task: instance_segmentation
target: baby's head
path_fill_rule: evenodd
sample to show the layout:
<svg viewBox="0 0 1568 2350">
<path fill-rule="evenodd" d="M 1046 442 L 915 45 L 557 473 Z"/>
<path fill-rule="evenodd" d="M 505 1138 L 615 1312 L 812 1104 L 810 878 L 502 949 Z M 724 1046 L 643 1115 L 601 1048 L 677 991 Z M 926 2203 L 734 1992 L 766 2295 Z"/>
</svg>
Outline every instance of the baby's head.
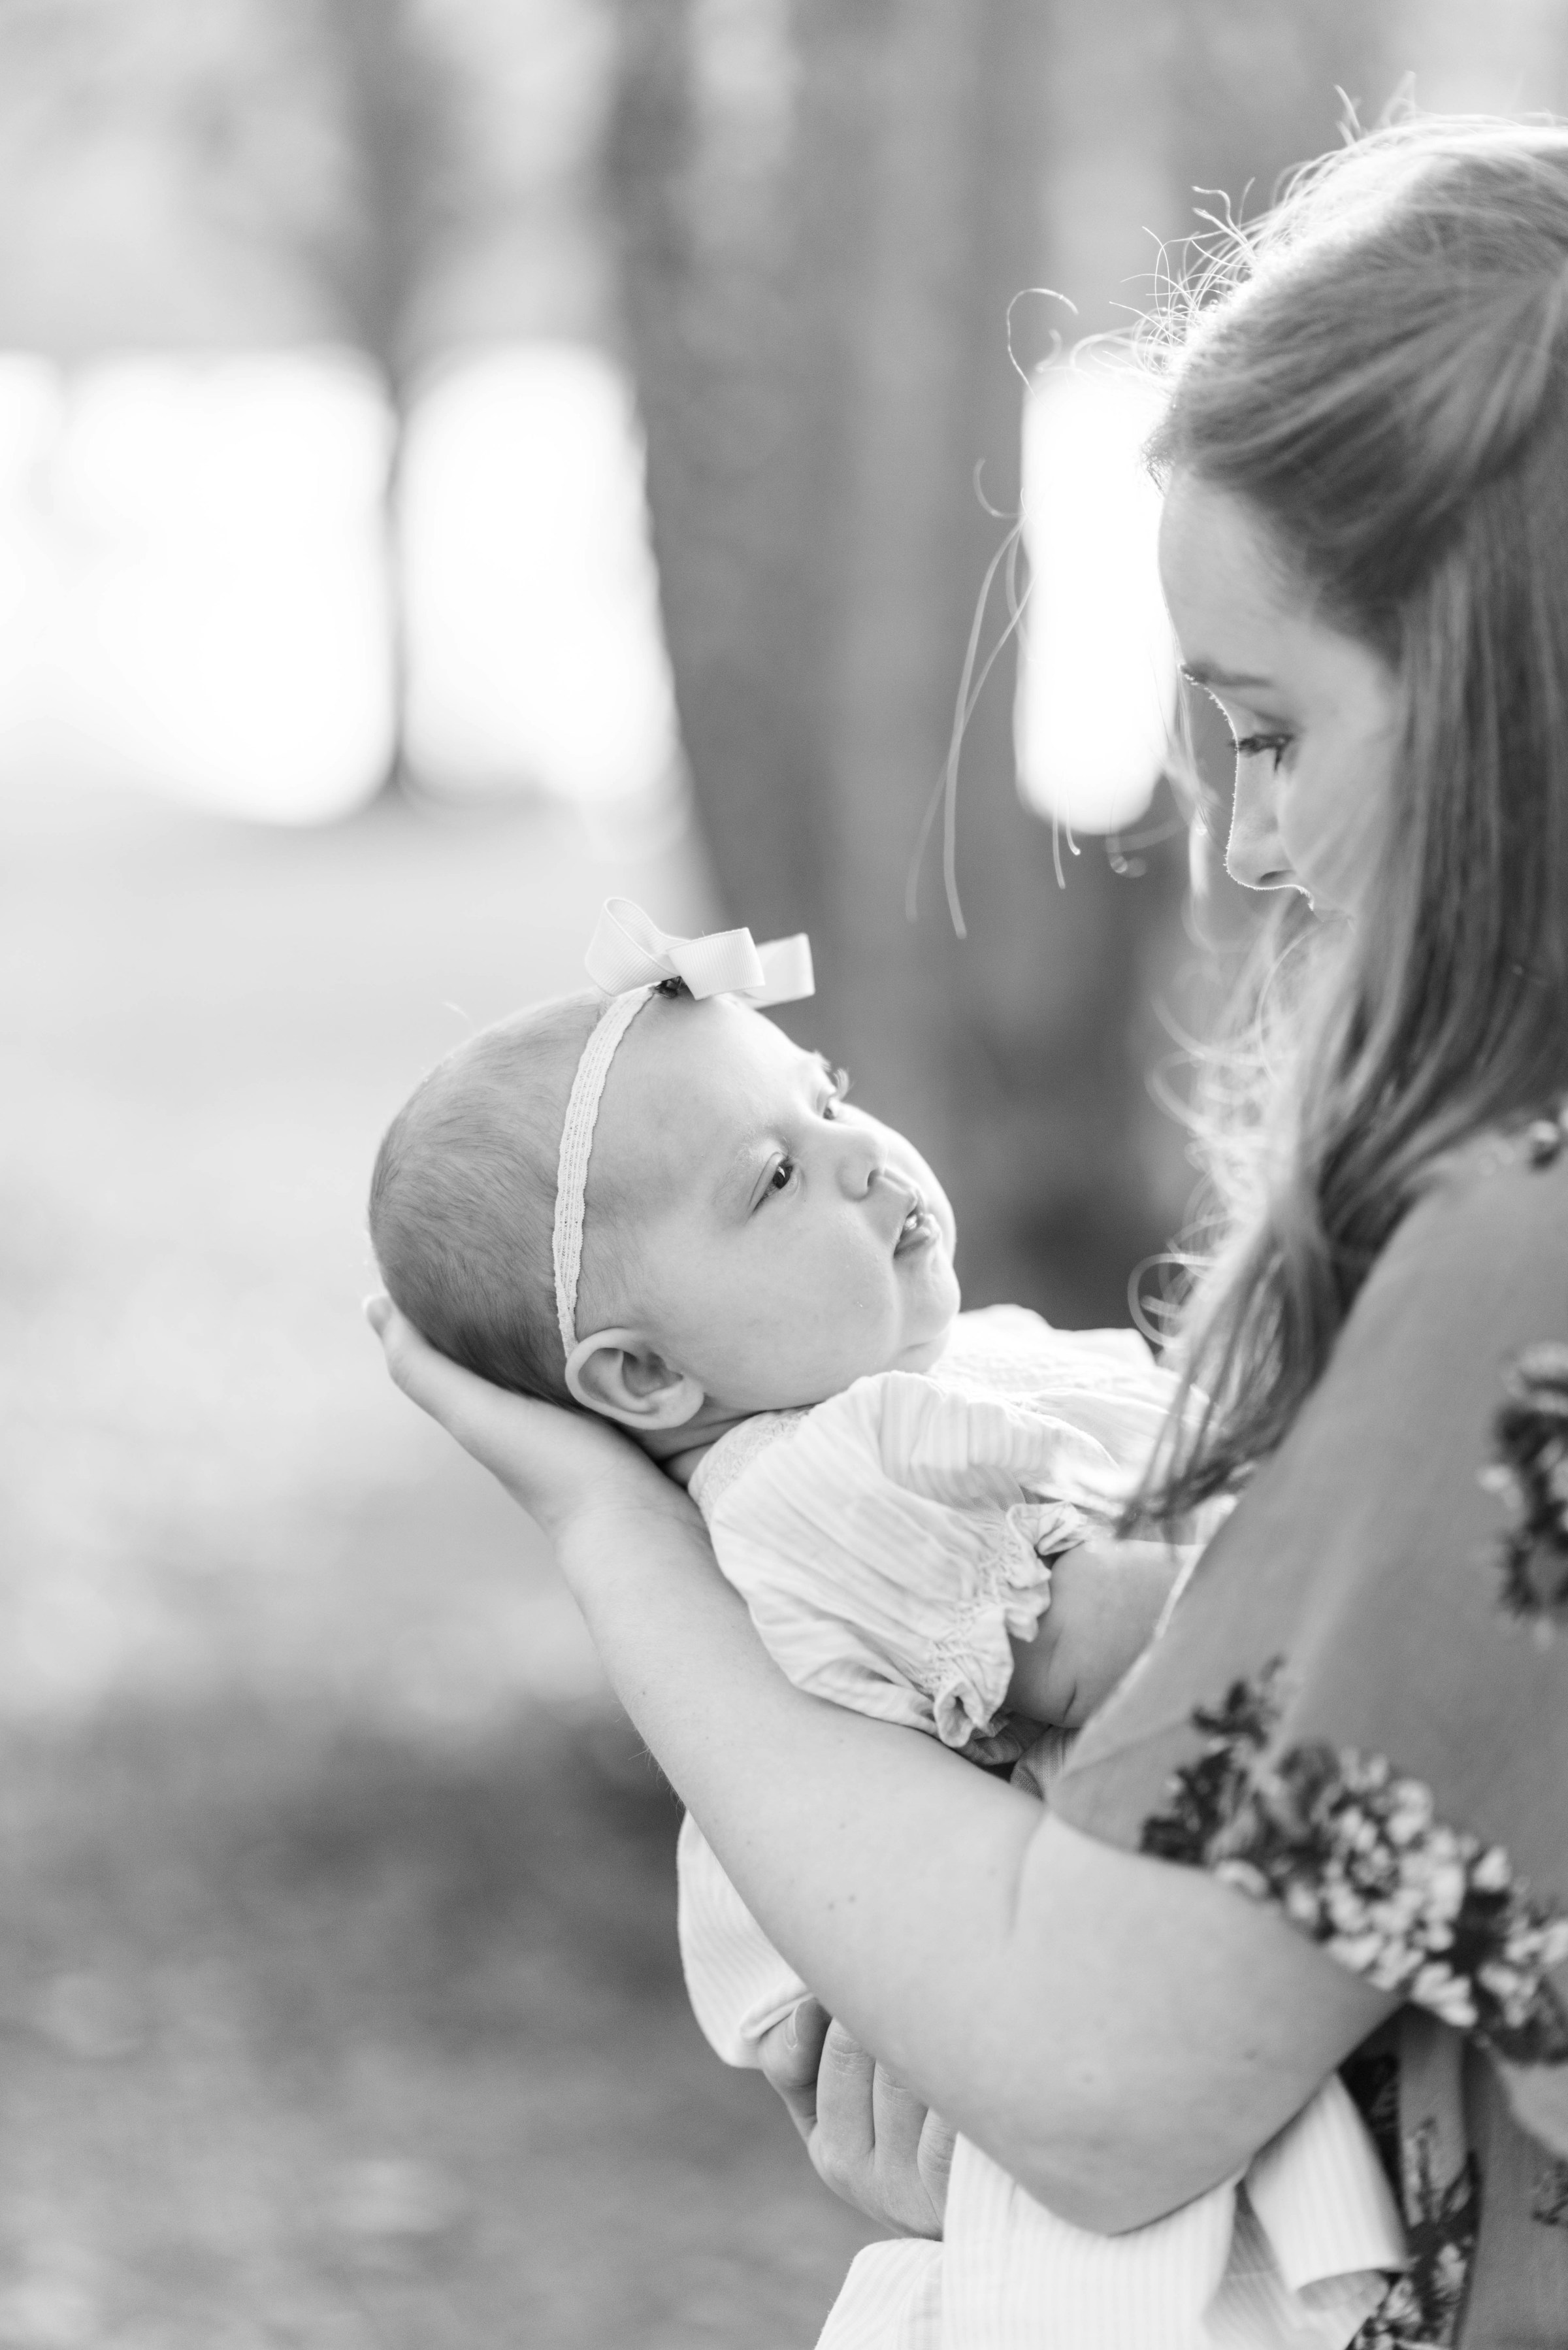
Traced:
<svg viewBox="0 0 1568 2350">
<path fill-rule="evenodd" d="M 697 1000 L 683 993 L 649 995 L 626 1026 L 605 1076 L 587 1163 L 580 1272 L 568 1315 L 575 1342 L 568 1353 L 559 1325 L 555 1255 L 558 1152 L 575 1076 L 606 1005 L 599 995 L 569 996 L 514 1016 L 470 1040 L 432 1070 L 392 1123 L 378 1158 L 369 1205 L 372 1239 L 388 1289 L 399 1307 L 441 1350 L 502 1385 L 604 1413 L 666 1451 L 677 1429 L 699 1438 L 751 1412 L 816 1403 L 869 1371 L 927 1368 L 940 1355 L 959 1305 L 951 1210 L 935 1177 L 909 1141 L 844 1102 L 843 1080 L 757 1011 L 726 994 Z"/>
</svg>

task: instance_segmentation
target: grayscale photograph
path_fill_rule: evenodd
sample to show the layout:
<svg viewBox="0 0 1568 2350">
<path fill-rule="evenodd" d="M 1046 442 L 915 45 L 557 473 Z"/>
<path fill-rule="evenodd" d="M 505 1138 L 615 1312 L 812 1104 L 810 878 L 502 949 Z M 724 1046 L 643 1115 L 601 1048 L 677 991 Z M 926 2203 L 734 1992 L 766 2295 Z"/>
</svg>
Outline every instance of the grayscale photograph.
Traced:
<svg viewBox="0 0 1568 2350">
<path fill-rule="evenodd" d="M 1568 2350 L 1568 0 L 0 0 L 0 2350 Z"/>
</svg>

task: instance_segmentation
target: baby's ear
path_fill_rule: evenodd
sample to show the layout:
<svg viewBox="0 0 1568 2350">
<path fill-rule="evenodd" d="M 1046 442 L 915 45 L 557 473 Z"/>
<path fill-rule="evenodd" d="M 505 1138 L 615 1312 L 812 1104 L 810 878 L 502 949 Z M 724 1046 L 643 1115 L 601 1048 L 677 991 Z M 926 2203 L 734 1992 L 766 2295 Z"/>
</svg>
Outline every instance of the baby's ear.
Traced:
<svg viewBox="0 0 1568 2350">
<path fill-rule="evenodd" d="M 682 1427 L 693 1418 L 706 1399 L 703 1388 L 689 1375 L 677 1371 L 635 1331 L 612 1328 L 580 1339 L 566 1360 L 565 1375 L 569 1392 L 587 1409 L 627 1427 L 634 1433 Z"/>
</svg>

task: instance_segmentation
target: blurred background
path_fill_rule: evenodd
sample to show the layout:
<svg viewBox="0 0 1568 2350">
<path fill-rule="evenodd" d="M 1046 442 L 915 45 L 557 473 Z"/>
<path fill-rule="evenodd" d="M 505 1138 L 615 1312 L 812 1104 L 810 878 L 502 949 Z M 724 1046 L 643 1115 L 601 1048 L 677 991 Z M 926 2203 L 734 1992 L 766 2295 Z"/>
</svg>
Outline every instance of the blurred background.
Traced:
<svg viewBox="0 0 1568 2350">
<path fill-rule="evenodd" d="M 387 1387 L 358 1307 L 371 1281 L 362 1198 L 380 1128 L 431 1059 L 514 1003 L 573 984 L 598 900 L 624 890 L 669 927 L 811 931 L 822 992 L 787 1022 L 855 1070 L 862 1097 L 918 1138 L 956 1197 L 968 1300 L 1017 1297 L 1067 1323 L 1127 1320 L 1128 1274 L 1179 1226 L 1192 1175 L 1150 1080 L 1203 992 L 1185 835 L 1160 773 L 1173 678 L 1151 572 L 1155 502 L 1136 464 L 1147 402 L 1114 369 L 1064 359 L 1151 302 L 1161 251 L 1208 211 L 1259 209 L 1285 166 L 1334 142 L 1347 97 L 1372 120 L 1409 73 L 1428 107 L 1526 111 L 1568 104 L 1568 0 L 0 0 L 0 2350 L 805 2350 L 863 2230 L 818 2189 L 769 2093 L 711 2059 L 685 2012 L 673 1952 L 673 1803 L 617 1712 L 532 1530 Z M 953 827 L 940 808 L 907 904 L 923 824 L 951 764 L 962 714 Z M 1245 920 L 1215 884 L 1203 921 L 1223 934 Z"/>
</svg>

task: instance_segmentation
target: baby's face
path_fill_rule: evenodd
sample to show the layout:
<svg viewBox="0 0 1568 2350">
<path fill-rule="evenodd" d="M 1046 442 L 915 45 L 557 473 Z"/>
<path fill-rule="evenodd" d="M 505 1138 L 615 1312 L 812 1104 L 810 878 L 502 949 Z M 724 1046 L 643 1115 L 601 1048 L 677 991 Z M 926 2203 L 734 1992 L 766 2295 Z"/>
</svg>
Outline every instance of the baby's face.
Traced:
<svg viewBox="0 0 1568 2350">
<path fill-rule="evenodd" d="M 843 1102 L 828 1067 L 763 1017 L 729 1000 L 654 999 L 632 1024 L 610 1069 L 594 1140 L 582 1329 L 634 1325 L 670 1364 L 698 1381 L 709 1398 L 737 1412 L 811 1405 L 872 1371 L 927 1368 L 939 1357 L 959 1306 L 951 1207 L 931 1170 L 908 1140 Z M 603 1200 L 602 1247 L 594 1245 Z"/>
</svg>

